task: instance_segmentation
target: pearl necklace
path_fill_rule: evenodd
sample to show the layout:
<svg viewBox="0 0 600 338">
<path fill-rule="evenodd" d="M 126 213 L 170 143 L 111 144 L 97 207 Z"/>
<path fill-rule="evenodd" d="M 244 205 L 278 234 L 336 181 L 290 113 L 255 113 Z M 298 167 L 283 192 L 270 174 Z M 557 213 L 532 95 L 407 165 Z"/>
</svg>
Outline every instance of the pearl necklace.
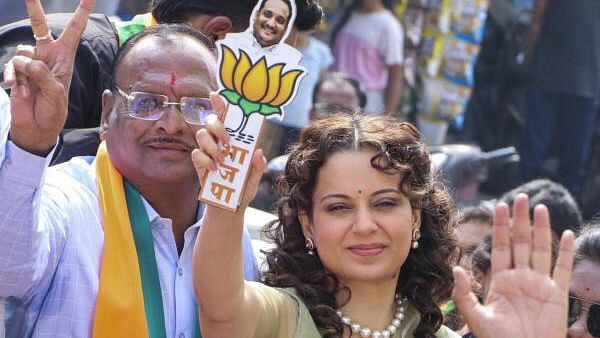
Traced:
<svg viewBox="0 0 600 338">
<path fill-rule="evenodd" d="M 402 321 L 404 317 L 404 313 L 405 309 L 402 300 L 398 294 L 395 298 L 397 307 L 395 315 L 391 322 L 386 329 L 382 330 L 371 330 L 370 328 L 363 326 L 358 323 L 354 322 L 348 317 L 343 315 L 343 313 L 339 310 L 336 312 L 341 319 L 342 323 L 350 326 L 352 333 L 358 333 L 361 337 L 368 338 L 366 337 L 379 338 L 389 338 L 393 336 L 400 327 Z"/>
</svg>

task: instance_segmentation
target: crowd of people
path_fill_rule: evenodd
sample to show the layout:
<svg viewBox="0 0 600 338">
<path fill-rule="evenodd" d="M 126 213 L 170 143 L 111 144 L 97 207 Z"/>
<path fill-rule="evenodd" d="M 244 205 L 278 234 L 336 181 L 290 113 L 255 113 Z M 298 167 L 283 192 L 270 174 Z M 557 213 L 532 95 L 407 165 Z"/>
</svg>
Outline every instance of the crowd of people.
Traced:
<svg viewBox="0 0 600 338">
<path fill-rule="evenodd" d="M 426 142 L 417 128 L 390 115 L 398 104 L 403 83 L 402 27 L 382 0 L 353 0 L 333 22 L 327 39 L 334 52 L 329 56 L 326 44 L 309 35 L 324 15 L 318 0 L 296 0 L 293 24 L 289 0 L 264 0 L 255 12 L 256 0 L 152 0 L 150 12 L 117 24 L 93 12 L 94 0 L 82 0 L 73 14 L 45 14 L 40 0 L 24 0 L 29 19 L 0 27 L 0 43 L 5 91 L 0 90 L 0 296 L 5 337 L 460 337 L 600 337 L 600 222 L 585 222 L 570 189 L 546 179 L 525 183 L 491 202 L 458 211 L 434 167 Z M 219 68 L 215 42 L 230 33 L 250 46 L 270 50 L 288 29 L 287 49 L 298 45 L 305 67 L 312 73 L 290 111 L 298 114 L 292 128 L 265 130 L 264 144 L 272 153 L 256 149 L 239 208 L 233 212 L 197 201 L 203 177 L 226 159 L 221 147 L 231 141 L 222 121 L 227 105 L 217 93 Z M 262 263 L 256 260 L 244 215 L 256 196 L 270 156 L 286 151 L 283 168 L 271 197 L 276 206 L 275 220 L 263 228 L 271 247 Z M 247 34 L 248 22 L 254 22 L 254 34 Z"/>
</svg>

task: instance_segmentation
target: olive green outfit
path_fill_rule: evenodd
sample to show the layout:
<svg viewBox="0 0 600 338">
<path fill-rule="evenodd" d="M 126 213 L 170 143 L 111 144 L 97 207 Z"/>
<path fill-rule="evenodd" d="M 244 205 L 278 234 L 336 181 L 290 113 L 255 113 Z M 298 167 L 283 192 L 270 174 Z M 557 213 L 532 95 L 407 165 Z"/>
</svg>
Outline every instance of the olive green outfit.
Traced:
<svg viewBox="0 0 600 338">
<path fill-rule="evenodd" d="M 255 293 L 260 305 L 258 310 L 261 314 L 257 328 L 254 337 L 259 338 L 315 338 L 322 337 L 306 306 L 302 300 L 295 292 L 294 288 L 276 288 L 267 286 L 257 282 L 248 282 L 250 290 Z M 401 327 L 394 336 L 394 338 L 413 338 L 413 331 L 417 326 L 420 319 L 420 315 L 416 309 L 409 304 L 406 308 L 405 317 L 402 322 Z M 443 325 L 436 334 L 437 338 L 460 338 L 460 336 Z"/>
</svg>

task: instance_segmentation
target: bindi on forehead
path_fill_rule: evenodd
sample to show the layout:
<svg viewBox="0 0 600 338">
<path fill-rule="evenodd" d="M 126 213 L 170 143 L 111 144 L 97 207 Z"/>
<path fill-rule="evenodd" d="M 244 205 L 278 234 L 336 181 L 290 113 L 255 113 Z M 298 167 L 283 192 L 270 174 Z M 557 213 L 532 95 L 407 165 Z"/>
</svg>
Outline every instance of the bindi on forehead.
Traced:
<svg viewBox="0 0 600 338">
<path fill-rule="evenodd" d="M 171 73 L 170 84 L 170 85 L 172 88 L 176 86 L 177 78 L 175 73 Z"/>
</svg>

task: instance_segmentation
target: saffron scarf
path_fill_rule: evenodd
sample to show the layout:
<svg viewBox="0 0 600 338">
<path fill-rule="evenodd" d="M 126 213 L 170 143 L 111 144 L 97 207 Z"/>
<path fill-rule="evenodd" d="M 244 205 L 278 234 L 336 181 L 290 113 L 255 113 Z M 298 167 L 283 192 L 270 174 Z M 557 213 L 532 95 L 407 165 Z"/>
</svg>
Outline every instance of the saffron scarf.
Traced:
<svg viewBox="0 0 600 338">
<path fill-rule="evenodd" d="M 124 179 L 111 162 L 104 141 L 99 148 L 96 159 L 96 168 L 100 208 L 102 213 L 104 229 L 104 244 L 100 272 L 99 285 L 93 327 L 93 338 L 139 337 L 166 338 L 162 298 L 151 230 L 146 211 L 140 196 L 136 189 Z"/>
</svg>

